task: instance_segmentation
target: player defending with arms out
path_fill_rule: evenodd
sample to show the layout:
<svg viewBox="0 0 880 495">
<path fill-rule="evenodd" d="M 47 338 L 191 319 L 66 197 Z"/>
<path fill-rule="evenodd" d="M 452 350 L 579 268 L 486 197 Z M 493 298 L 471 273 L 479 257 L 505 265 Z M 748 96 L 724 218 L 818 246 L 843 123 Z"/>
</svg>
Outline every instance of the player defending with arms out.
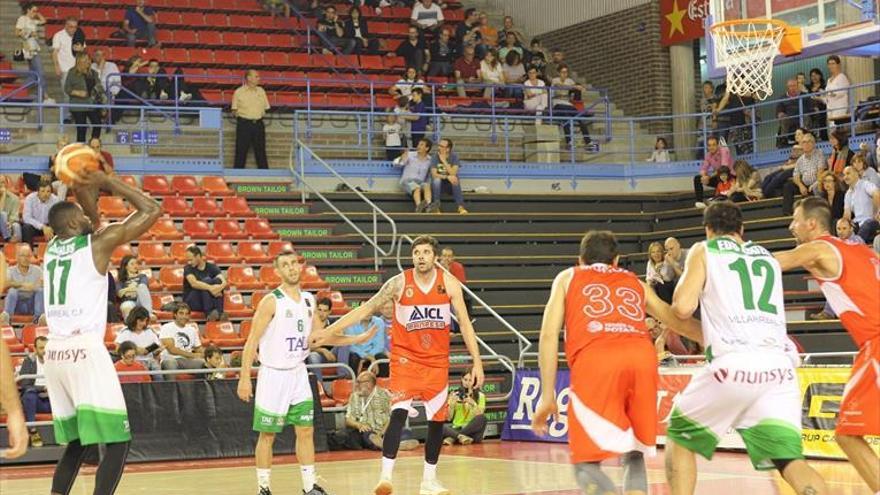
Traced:
<svg viewBox="0 0 880 495">
<path fill-rule="evenodd" d="M 558 412 L 555 388 L 557 368 L 559 332 L 565 327 L 565 351 L 571 374 L 569 445 L 578 483 L 585 494 L 604 495 L 618 494 L 615 485 L 599 467 L 602 460 L 622 455 L 624 468 L 624 491 L 631 495 L 648 493 L 644 453 L 654 454 L 657 419 L 656 405 L 658 380 L 657 357 L 645 320 L 647 311 L 693 338 L 699 339 L 699 324 L 695 320 L 678 321 L 667 306 L 631 272 L 617 267 L 618 245 L 613 233 L 606 231 L 590 231 L 582 238 L 578 266 L 564 270 L 555 278 L 544 314 L 539 346 L 542 390 L 541 400 L 533 418 L 532 427 L 538 434 L 547 434 L 547 419 Z"/>
<path fill-rule="evenodd" d="M 790 229 L 799 243 L 796 249 L 775 254 L 783 270 L 802 267 L 817 279 L 829 303 L 859 348 L 840 406 L 836 428 L 836 441 L 873 493 L 880 493 L 880 460 L 863 437 L 867 435 L 880 435 L 880 304 L 877 299 L 880 292 L 880 259 L 868 246 L 853 243 L 831 236 L 831 211 L 826 200 L 814 197 L 803 200 L 796 207 Z"/>
<path fill-rule="evenodd" d="M 328 327 L 340 331 L 376 312 L 389 300 L 395 301 L 395 311 L 391 329 L 390 386 L 392 397 L 392 415 L 384 437 L 381 479 L 374 489 L 376 495 L 393 494 L 392 473 L 407 415 L 416 416 L 412 401 L 419 398 L 424 401 L 428 423 L 423 479 L 419 490 L 419 495 L 446 495 L 450 493 L 436 480 L 436 467 L 442 445 L 443 427 L 447 411 L 450 329 L 453 309 L 461 328 L 462 337 L 473 361 L 474 388 L 482 387 L 484 376 L 476 336 L 468 316 L 459 280 L 434 265 L 438 252 L 438 242 L 432 236 L 419 236 L 412 244 L 412 256 L 414 267 L 389 279 L 375 296 Z"/>
<path fill-rule="evenodd" d="M 0 408 L 6 412 L 7 416 L 6 423 L 9 441 L 9 448 L 0 450 L 0 458 L 13 459 L 19 457 L 25 453 L 28 445 L 28 436 L 20 398 L 14 376 L 14 371 L 8 347 L 4 341 L 0 338 Z M 6 270 L 6 263 L 4 254 L 0 250 L 0 293 L 2 293 L 5 286 Z"/>
<path fill-rule="evenodd" d="M 305 362 L 310 349 L 323 345 L 350 345 L 367 341 L 372 335 L 369 331 L 356 336 L 344 336 L 326 330 L 317 314 L 315 300 L 312 294 L 300 289 L 300 277 L 303 267 L 297 254 L 291 251 L 285 251 L 276 255 L 273 265 L 283 283 L 261 300 L 254 316 L 252 329 L 243 350 L 242 366 L 237 392 L 240 399 L 248 403 L 252 397 L 251 369 L 258 347 L 261 364 L 257 382 L 253 428 L 259 435 L 255 454 L 259 495 L 270 495 L 270 477 L 274 437 L 288 424 L 293 425 L 296 439 L 296 454 L 299 460 L 304 488 L 303 493 L 307 495 L 327 495 L 326 491 L 317 484 L 314 465 L 313 412 L 313 397 Z"/>
<path fill-rule="evenodd" d="M 161 214 L 161 209 L 155 201 L 117 178 L 100 171 L 82 173 L 75 188 L 80 205 L 62 200 L 49 210 L 49 224 L 56 236 L 48 242 L 44 258 L 43 288 L 50 339 L 46 347 L 44 372 L 53 415 L 56 440 L 67 446 L 56 468 L 51 489 L 53 495 L 67 495 L 71 489 L 89 446 L 105 444 L 106 450 L 97 469 L 94 494 L 109 495 L 114 493 L 122 475 L 131 438 L 125 401 L 115 369 L 103 342 L 107 316 L 108 270 L 111 254 L 116 247 L 136 239 L 148 230 Z M 111 224 L 93 233 L 90 218 L 96 219 L 98 188 L 122 197 L 135 209 L 123 222 Z"/>
<path fill-rule="evenodd" d="M 704 212 L 704 224 L 707 240 L 696 244 L 689 252 L 684 273 L 674 293 L 672 309 L 679 318 L 689 318 L 700 305 L 702 331 L 708 366 L 692 379 L 676 401 L 667 431 L 666 472 L 672 495 L 693 495 L 696 485 L 696 452 L 710 460 L 722 435 L 734 427 L 742 438 L 754 468 L 760 470 L 778 469 L 798 495 L 821 495 L 827 493 L 824 481 L 803 459 L 801 435 L 801 401 L 796 372 L 797 360 L 793 343 L 787 338 L 781 271 L 778 263 L 764 247 L 743 240 L 743 223 L 741 210 L 731 201 L 713 202 Z"/>
</svg>

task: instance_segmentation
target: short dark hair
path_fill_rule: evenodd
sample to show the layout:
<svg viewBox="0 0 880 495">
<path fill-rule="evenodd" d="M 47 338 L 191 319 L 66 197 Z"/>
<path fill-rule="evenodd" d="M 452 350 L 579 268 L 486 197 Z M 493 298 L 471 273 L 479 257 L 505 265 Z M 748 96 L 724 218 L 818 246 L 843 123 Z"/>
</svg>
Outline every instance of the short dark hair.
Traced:
<svg viewBox="0 0 880 495">
<path fill-rule="evenodd" d="M 582 263 L 586 264 L 599 263 L 612 264 L 614 260 L 618 255 L 618 243 L 614 234 L 610 231 L 606 230 L 601 231 L 591 230 L 586 232 L 580 243 L 580 251 L 579 256 Z"/>
<path fill-rule="evenodd" d="M 518 51 L 514 50 L 509 50 L 505 57 L 505 62 L 509 65 L 514 65 L 515 61 L 522 59 Z M 513 35 L 513 33 L 508 33 L 509 35 Z"/>
<path fill-rule="evenodd" d="M 185 302 L 177 302 L 174 308 L 174 313 L 172 314 L 176 314 L 182 310 L 186 310 L 186 311 L 191 313 L 191 309 L 189 305 Z"/>
<path fill-rule="evenodd" d="M 449 138 L 442 138 L 441 141 L 446 141 L 448 147 L 450 151 L 453 149 L 454 145 L 453 141 Z"/>
<path fill-rule="evenodd" d="M 841 62 L 841 60 L 839 56 L 836 55 L 832 55 L 828 57 L 827 58 L 826 62 L 834 61 L 835 63 L 840 64 Z"/>
<path fill-rule="evenodd" d="M 48 342 L 48 338 L 45 336 L 41 336 L 43 335 L 36 337 L 34 341 L 34 345 L 35 345 L 41 342 Z"/>
<path fill-rule="evenodd" d="M 332 303 L 331 299 L 324 297 L 320 298 L 316 301 L 316 306 L 320 306 L 323 305 L 329 308 L 332 308 Z"/>
<path fill-rule="evenodd" d="M 205 346 L 204 354 L 205 360 L 209 359 L 213 356 L 218 354 L 222 356 L 222 352 L 220 348 L 214 345 L 210 345 L 206 347 Z"/>
<path fill-rule="evenodd" d="M 433 142 L 428 138 L 424 137 L 420 139 L 419 142 L 425 142 L 427 147 L 428 152 L 429 151 L 432 149 L 433 145 Z"/>
<path fill-rule="evenodd" d="M 538 38 L 532 38 L 530 44 L 530 45 L 539 44 L 541 43 L 541 40 Z"/>
<path fill-rule="evenodd" d="M 716 143 L 719 142 L 719 138 L 717 136 L 713 135 L 709 135 L 706 140 L 707 144 L 708 144 L 709 141 L 715 141 Z"/>
<path fill-rule="evenodd" d="M 465 18 L 469 17 L 478 10 L 474 8 L 469 8 L 465 10 L 464 13 Z"/>
<path fill-rule="evenodd" d="M 739 207 L 734 203 L 727 200 L 713 202 L 704 210 L 703 219 L 703 225 L 708 228 L 716 235 L 741 234 L 743 227 L 743 222 L 742 213 Z"/>
<path fill-rule="evenodd" d="M 411 91 L 412 94 L 417 94 L 422 95 L 424 94 L 424 90 L 420 87 L 415 87 L 417 88 L 413 88 Z"/>
<path fill-rule="evenodd" d="M 439 246 L 437 239 L 429 235 L 421 235 L 416 238 L 413 242 L 412 246 L 413 250 L 420 245 L 430 245 L 435 256 L 436 256 L 438 252 Z"/>
<path fill-rule="evenodd" d="M 801 208 L 804 217 L 815 220 L 826 231 L 831 232 L 832 224 L 832 212 L 829 203 L 823 198 L 814 196 L 810 196 L 795 203 L 795 208 Z"/>
<path fill-rule="evenodd" d="M 564 63 L 560 63 L 557 68 L 557 72 L 561 72 L 563 70 L 567 70 L 569 69 L 568 65 Z"/>
<path fill-rule="evenodd" d="M 126 327 L 133 330 L 136 326 L 137 321 L 144 319 L 149 320 L 150 316 L 149 311 L 145 308 L 141 306 L 137 306 L 130 311 L 125 320 Z"/>
<path fill-rule="evenodd" d="M 151 64 L 155 62 L 158 66 L 160 64 L 159 60 L 155 58 L 152 58 L 147 62 Z"/>
<path fill-rule="evenodd" d="M 846 130 L 839 126 L 831 132 L 831 136 L 835 138 L 841 146 L 848 144 L 848 140 L 849 138 L 848 134 Z"/>
<path fill-rule="evenodd" d="M 298 260 L 298 254 L 295 250 L 291 249 L 285 249 L 276 254 L 272 264 L 277 266 L 278 261 L 283 257 L 290 256 L 296 256 Z"/>
<path fill-rule="evenodd" d="M 60 201 L 51 207 L 49 213 L 49 225 L 55 233 L 65 232 L 71 216 L 76 214 L 80 211 L 78 205 L 74 203 L 66 201 Z"/>
<path fill-rule="evenodd" d="M 702 85 L 705 86 L 707 85 L 713 88 L 714 90 L 714 83 L 708 80 L 704 81 L 703 81 Z"/>
<path fill-rule="evenodd" d="M 201 249 L 196 245 L 194 244 L 190 244 L 192 245 L 187 246 L 186 251 L 194 255 L 195 256 L 203 256 L 203 253 Z"/>
<path fill-rule="evenodd" d="M 51 176 L 47 175 L 44 175 L 40 177 L 38 184 L 38 189 L 46 188 L 47 187 L 51 188 L 52 186 L 52 181 Z"/>
<path fill-rule="evenodd" d="M 731 172 L 729 167 L 727 166 L 720 166 L 718 169 L 718 175 L 720 175 L 725 174 L 730 175 Z"/>
<path fill-rule="evenodd" d="M 21 4 L 21 9 L 23 13 L 27 13 L 31 8 L 35 6 L 35 5 L 29 2 L 27 2 Z"/>
<path fill-rule="evenodd" d="M 121 343 L 117 349 L 117 354 L 121 359 L 127 352 L 132 351 L 136 352 L 137 348 L 136 344 L 134 342 L 126 340 Z"/>
</svg>

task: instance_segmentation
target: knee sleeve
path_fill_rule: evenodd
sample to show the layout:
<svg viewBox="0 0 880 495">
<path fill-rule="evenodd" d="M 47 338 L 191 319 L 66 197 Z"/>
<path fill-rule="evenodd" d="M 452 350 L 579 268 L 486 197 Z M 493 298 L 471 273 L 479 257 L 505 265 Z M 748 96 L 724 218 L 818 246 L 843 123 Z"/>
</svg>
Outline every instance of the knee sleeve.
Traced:
<svg viewBox="0 0 880 495">
<path fill-rule="evenodd" d="M 397 455 L 400 444 L 402 432 L 406 422 L 407 416 L 407 410 L 403 409 L 396 409 L 391 411 L 391 418 L 385 433 L 383 444 L 383 457 L 390 459 L 395 459 Z"/>
<path fill-rule="evenodd" d="M 104 456 L 101 460 L 96 473 L 94 495 L 113 495 L 121 479 L 124 469 L 128 452 L 129 452 L 130 442 L 119 442 L 106 445 Z"/>
<path fill-rule="evenodd" d="M 632 451 L 625 454 L 621 457 L 623 463 L 624 483 L 624 492 L 635 491 L 641 491 L 647 493 L 648 489 L 646 466 L 643 453 L 638 451 Z"/>
<path fill-rule="evenodd" d="M 429 464 L 436 465 L 439 459 L 440 451 L 442 447 L 443 433 L 443 429 L 444 423 L 436 421 L 429 421 L 428 425 L 428 429 L 425 447 L 425 461 Z"/>
<path fill-rule="evenodd" d="M 51 493 L 61 495 L 68 495 L 73 485 L 80 468 L 84 460 L 87 448 L 81 445 L 78 440 L 74 440 L 67 445 L 61 458 L 58 462 L 53 476 Z"/>
<path fill-rule="evenodd" d="M 575 473 L 577 482 L 579 486 L 585 494 L 597 494 L 616 493 L 616 487 L 609 477 L 602 471 L 599 463 L 579 463 L 575 465 Z"/>
</svg>

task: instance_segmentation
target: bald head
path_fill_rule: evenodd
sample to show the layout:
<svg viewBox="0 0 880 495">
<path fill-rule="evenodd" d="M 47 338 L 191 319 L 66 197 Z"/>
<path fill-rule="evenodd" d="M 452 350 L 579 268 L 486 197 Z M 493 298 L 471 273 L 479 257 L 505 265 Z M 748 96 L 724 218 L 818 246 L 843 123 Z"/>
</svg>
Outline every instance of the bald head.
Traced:
<svg viewBox="0 0 880 495">
<path fill-rule="evenodd" d="M 673 259 L 678 260 L 681 255 L 681 244 L 676 238 L 672 237 L 668 237 L 664 242 L 664 246 L 665 250 Z"/>
<path fill-rule="evenodd" d="M 27 269 L 29 267 L 32 256 L 32 251 L 30 246 L 26 243 L 22 243 L 17 246 L 16 252 L 16 261 L 19 268 Z"/>
</svg>

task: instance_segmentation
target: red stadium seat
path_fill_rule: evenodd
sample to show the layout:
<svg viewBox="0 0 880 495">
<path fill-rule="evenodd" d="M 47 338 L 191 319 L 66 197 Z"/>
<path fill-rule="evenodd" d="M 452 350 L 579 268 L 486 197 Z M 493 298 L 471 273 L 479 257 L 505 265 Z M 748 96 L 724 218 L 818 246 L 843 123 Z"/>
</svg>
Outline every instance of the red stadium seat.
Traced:
<svg viewBox="0 0 880 495">
<path fill-rule="evenodd" d="M 253 310 L 244 303 L 244 299 L 241 293 L 232 293 L 227 290 L 224 294 L 224 312 L 233 317 L 251 317 L 253 314 Z"/>
<path fill-rule="evenodd" d="M 33 346 L 36 338 L 42 336 L 48 336 L 49 330 L 47 326 L 38 326 L 34 324 L 24 326 L 21 334 L 22 336 L 21 341 L 24 346 L 29 347 Z"/>
<path fill-rule="evenodd" d="M 360 55 L 360 63 L 363 69 L 372 70 L 383 70 L 384 68 L 383 64 L 382 57 L 378 55 Z"/>
<path fill-rule="evenodd" d="M 171 217 L 190 217 L 195 216 L 196 212 L 189 204 L 186 199 L 178 197 L 169 196 L 162 199 L 162 206 L 163 212 Z"/>
<path fill-rule="evenodd" d="M 13 329 L 11 326 L 0 327 L 0 336 L 7 346 L 10 352 L 16 353 L 25 352 L 25 345 L 20 342 Z"/>
<path fill-rule="evenodd" d="M 124 244 L 116 247 L 111 254 L 110 260 L 112 265 L 117 265 L 121 262 L 122 258 L 126 256 L 133 255 L 133 251 L 130 244 Z"/>
<path fill-rule="evenodd" d="M 208 259 L 215 263 L 222 263 L 226 264 L 231 263 L 237 263 L 241 261 L 241 257 L 235 253 L 231 244 L 227 241 L 221 240 L 219 241 L 209 241 L 206 245 L 205 254 Z"/>
<path fill-rule="evenodd" d="M 149 230 L 147 234 L 157 240 L 176 240 L 183 239 L 184 235 L 176 227 L 173 220 L 169 218 L 160 218 Z"/>
<path fill-rule="evenodd" d="M 173 176 L 171 183 L 171 187 L 175 194 L 179 195 L 190 196 L 202 195 L 205 192 L 193 176 L 183 175 Z"/>
<path fill-rule="evenodd" d="M 226 216 L 224 211 L 213 198 L 207 197 L 196 197 L 193 201 L 193 208 L 195 212 L 199 217 L 208 218 L 213 218 Z"/>
<path fill-rule="evenodd" d="M 198 26 L 205 26 L 205 18 L 203 12 L 184 12 L 180 14 L 180 22 L 185 25 L 193 27 Z M 164 11 L 162 19 L 164 21 Z"/>
<path fill-rule="evenodd" d="M 239 56 L 238 52 L 234 51 L 221 50 L 217 50 L 214 54 L 214 62 L 217 64 L 232 66 L 236 66 L 239 65 Z"/>
<path fill-rule="evenodd" d="M 295 251 L 294 247 L 292 243 L 288 241 L 270 241 L 268 248 L 268 254 L 271 259 L 273 259 L 282 252 L 289 251 Z"/>
<path fill-rule="evenodd" d="M 333 382 L 333 398 L 336 402 L 337 406 L 343 406 L 347 404 L 351 395 L 353 388 L 353 383 L 352 379 L 346 378 L 339 378 Z"/>
<path fill-rule="evenodd" d="M 198 44 L 198 40 L 197 33 L 191 30 L 179 30 L 174 32 L 174 43 L 177 44 L 194 45 Z M 166 59 L 168 56 L 168 49 L 166 49 Z"/>
<path fill-rule="evenodd" d="M 221 177 L 211 176 L 207 176 L 202 178 L 202 187 L 209 196 L 230 196 L 234 195 L 234 191 L 228 187 L 227 182 Z"/>
<path fill-rule="evenodd" d="M 110 218 L 123 218 L 129 215 L 132 211 L 121 197 L 113 196 L 100 196 L 97 203 L 100 214 Z"/>
<path fill-rule="evenodd" d="M 249 266 L 237 265 L 229 267 L 227 274 L 227 278 L 229 285 L 235 286 L 238 290 L 261 289 L 264 287 L 264 283 L 257 279 L 254 274 L 254 270 Z"/>
<path fill-rule="evenodd" d="M 163 266 L 159 272 L 159 279 L 165 289 L 174 292 L 180 292 L 183 287 L 183 267 L 167 266 Z"/>
<path fill-rule="evenodd" d="M 241 229 L 239 222 L 235 219 L 216 219 L 214 222 L 214 230 L 221 238 L 232 239 L 248 239 L 248 233 Z"/>
<path fill-rule="evenodd" d="M 264 64 L 268 66 L 281 67 L 286 67 L 290 65 L 288 53 L 284 52 L 267 52 L 263 54 Z"/>
<path fill-rule="evenodd" d="M 238 347 L 243 345 L 245 340 L 240 337 L 231 322 L 225 321 L 212 321 L 206 323 L 205 330 L 206 338 L 212 343 L 220 347 Z"/>
<path fill-rule="evenodd" d="M 241 322 L 240 326 L 239 333 L 242 338 L 246 340 L 250 334 L 252 324 L 252 320 L 246 320 Z"/>
<path fill-rule="evenodd" d="M 322 290 L 317 293 L 317 299 L 326 298 L 330 299 L 331 303 L 331 313 L 335 315 L 341 315 L 347 313 L 351 309 L 344 300 L 342 294 L 338 291 Z"/>
<path fill-rule="evenodd" d="M 223 36 L 224 45 L 231 48 L 242 47 L 248 47 L 246 34 L 242 32 L 226 32 Z"/>
<path fill-rule="evenodd" d="M 136 189 L 141 189 L 140 185 L 139 185 L 137 180 L 134 176 L 128 175 L 120 175 L 122 176 L 118 176 L 118 178 L 128 185 Z"/>
<path fill-rule="evenodd" d="M 212 65 L 214 61 L 214 51 L 206 49 L 194 49 L 189 51 L 189 55 L 191 62 L 196 64 L 203 65 Z"/>
<path fill-rule="evenodd" d="M 245 262 L 258 264 L 270 262 L 272 259 L 263 248 L 261 241 L 242 241 L 238 243 L 238 253 Z"/>
<path fill-rule="evenodd" d="M 225 197 L 222 201 L 222 209 L 229 217 L 250 217 L 255 216 L 255 214 L 248 204 L 247 200 L 243 197 L 234 196 L 232 197 Z"/>
<path fill-rule="evenodd" d="M 229 15 L 229 25 L 234 26 L 239 29 L 245 28 L 249 28 L 253 26 L 253 16 L 249 15 Z"/>
<path fill-rule="evenodd" d="M 201 31 L 199 34 L 199 42 L 201 45 L 216 46 L 222 46 L 223 44 L 222 38 L 220 32 L 216 31 Z"/>
<path fill-rule="evenodd" d="M 288 34 L 270 34 L 269 37 L 270 42 L 270 46 L 273 46 L 283 48 L 291 48 L 295 46 L 293 38 Z M 287 65 L 286 63 L 282 65 Z"/>
<path fill-rule="evenodd" d="M 162 242 L 148 242 L 144 241 L 139 243 L 138 248 L 138 258 L 142 260 L 146 265 L 165 265 L 173 263 L 174 260 L 169 256 Z"/>
<path fill-rule="evenodd" d="M 249 46 L 262 47 L 267 47 L 272 46 L 270 43 L 269 35 L 262 33 L 247 33 L 247 43 Z"/>
<path fill-rule="evenodd" d="M 182 229 L 192 239 L 216 239 L 219 235 L 214 231 L 213 231 L 206 220 L 199 218 L 187 218 L 189 219 L 184 219 Z"/>
<path fill-rule="evenodd" d="M 329 287 L 330 284 L 321 279 L 315 267 L 310 265 L 305 267 L 302 273 L 300 282 L 304 289 L 308 290 L 323 289 Z"/>
<path fill-rule="evenodd" d="M 279 237 L 277 233 L 273 231 L 267 220 L 260 218 L 251 218 L 245 220 L 244 230 L 254 239 L 276 239 Z"/>
<path fill-rule="evenodd" d="M 163 195 L 170 195 L 174 194 L 168 181 L 165 176 L 157 176 L 147 175 L 143 177 L 143 190 L 149 194 L 162 196 Z"/>
<path fill-rule="evenodd" d="M 89 22 L 99 23 L 107 20 L 107 9 L 97 8 L 82 8 L 82 19 L 88 19 Z M 109 20 L 115 20 L 114 18 Z"/>
<path fill-rule="evenodd" d="M 186 263 L 187 257 L 186 258 L 187 248 L 194 245 L 192 241 L 180 241 L 176 242 L 173 242 L 170 247 L 170 254 L 173 259 L 175 263 Z"/>
<path fill-rule="evenodd" d="M 269 288 L 274 288 L 281 284 L 281 279 L 276 272 L 272 265 L 265 265 L 260 268 L 259 273 L 259 278 L 263 285 Z"/>
<path fill-rule="evenodd" d="M 116 344 L 115 341 L 118 333 L 125 328 L 125 324 L 115 323 L 108 323 L 105 328 L 104 341 L 105 346 L 109 349 L 112 350 L 116 348 Z"/>
<path fill-rule="evenodd" d="M 251 296 L 251 310 L 256 311 L 258 307 L 260 302 L 268 293 L 267 291 L 254 291 Z"/>
<path fill-rule="evenodd" d="M 172 312 L 160 310 L 161 308 L 167 304 L 174 302 L 174 296 L 167 294 L 161 295 L 152 293 L 151 296 L 153 312 L 158 319 L 163 320 L 174 318 Z"/>
<path fill-rule="evenodd" d="M 225 27 L 229 25 L 228 18 L 226 14 L 213 13 L 205 14 L 205 24 L 212 27 L 216 29 Z M 236 27 L 244 27 L 244 25 L 236 25 Z"/>
</svg>

